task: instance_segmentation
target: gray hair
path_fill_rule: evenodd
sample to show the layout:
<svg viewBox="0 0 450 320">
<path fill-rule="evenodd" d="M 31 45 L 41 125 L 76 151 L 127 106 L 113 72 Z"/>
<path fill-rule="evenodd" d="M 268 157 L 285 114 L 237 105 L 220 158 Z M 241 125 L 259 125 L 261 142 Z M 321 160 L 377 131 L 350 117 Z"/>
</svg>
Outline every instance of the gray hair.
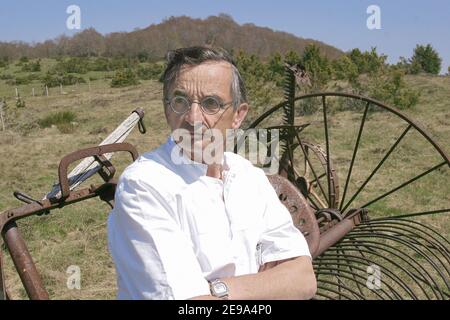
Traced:
<svg viewBox="0 0 450 320">
<path fill-rule="evenodd" d="M 163 96 L 165 105 L 168 98 L 169 90 L 176 79 L 183 65 L 198 65 L 207 61 L 224 61 L 231 64 L 232 70 L 231 92 L 234 111 L 242 103 L 246 103 L 247 101 L 245 84 L 232 58 L 225 50 L 216 48 L 195 46 L 195 47 L 182 48 L 170 51 L 166 54 L 167 66 L 163 76 Z"/>
</svg>

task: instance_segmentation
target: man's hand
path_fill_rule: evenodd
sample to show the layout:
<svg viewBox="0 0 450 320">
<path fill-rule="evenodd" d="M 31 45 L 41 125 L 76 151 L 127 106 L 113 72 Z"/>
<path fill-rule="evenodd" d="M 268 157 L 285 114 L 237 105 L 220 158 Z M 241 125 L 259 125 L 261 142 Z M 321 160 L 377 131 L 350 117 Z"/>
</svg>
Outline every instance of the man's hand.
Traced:
<svg viewBox="0 0 450 320">
<path fill-rule="evenodd" d="M 313 298 L 317 289 L 317 284 L 311 261 L 312 260 L 307 256 L 267 263 L 261 268 L 259 273 L 220 279 L 228 285 L 229 293 L 229 299 L 236 300 L 273 300 L 277 299 L 296 300 L 304 300 Z M 211 296 L 200 296 L 192 299 L 218 299 Z"/>
</svg>

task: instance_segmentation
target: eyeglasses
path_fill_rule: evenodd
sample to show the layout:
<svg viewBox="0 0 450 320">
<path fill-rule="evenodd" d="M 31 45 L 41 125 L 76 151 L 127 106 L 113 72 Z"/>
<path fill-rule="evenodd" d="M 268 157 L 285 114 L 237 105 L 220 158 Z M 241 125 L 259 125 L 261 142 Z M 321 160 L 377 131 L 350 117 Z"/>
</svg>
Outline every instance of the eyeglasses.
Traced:
<svg viewBox="0 0 450 320">
<path fill-rule="evenodd" d="M 225 107 L 233 103 L 232 101 L 227 103 L 223 103 L 217 98 L 212 96 L 208 96 L 204 98 L 199 102 L 198 100 L 192 100 L 192 101 L 187 98 L 183 96 L 174 96 L 173 98 L 164 100 L 168 103 L 172 110 L 174 112 L 181 115 L 189 111 L 191 107 L 193 102 L 199 103 L 201 108 L 204 113 L 209 115 L 213 115 L 217 113 L 221 110 L 226 109 Z"/>
</svg>

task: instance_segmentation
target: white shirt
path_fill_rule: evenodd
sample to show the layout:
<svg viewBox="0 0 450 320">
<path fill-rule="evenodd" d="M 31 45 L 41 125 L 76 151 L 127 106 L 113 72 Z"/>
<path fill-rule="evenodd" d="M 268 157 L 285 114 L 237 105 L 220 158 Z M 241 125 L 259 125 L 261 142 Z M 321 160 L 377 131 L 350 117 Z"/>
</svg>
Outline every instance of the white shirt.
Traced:
<svg viewBox="0 0 450 320">
<path fill-rule="evenodd" d="M 224 152 L 224 180 L 206 176 L 207 165 L 190 161 L 180 153 L 180 148 L 170 137 L 165 144 L 156 149 L 141 156 L 123 172 L 118 182 L 115 197 L 115 206 L 108 218 L 108 245 L 116 267 L 119 299 L 186 299 L 196 296 L 210 294 L 208 281 L 220 278 L 255 273 L 265 263 L 305 255 L 311 257 L 305 238 L 293 224 L 290 214 L 280 201 L 263 171 L 255 167 L 248 161 L 237 154 Z"/>
</svg>

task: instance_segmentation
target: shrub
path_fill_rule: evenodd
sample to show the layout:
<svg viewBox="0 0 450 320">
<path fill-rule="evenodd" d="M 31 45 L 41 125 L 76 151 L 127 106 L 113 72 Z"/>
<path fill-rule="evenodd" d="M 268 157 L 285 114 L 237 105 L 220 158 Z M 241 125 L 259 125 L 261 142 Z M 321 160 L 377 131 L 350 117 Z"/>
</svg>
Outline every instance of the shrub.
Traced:
<svg viewBox="0 0 450 320">
<path fill-rule="evenodd" d="M 376 99 L 393 105 L 400 109 L 407 109 L 417 104 L 420 96 L 419 92 L 411 89 L 407 87 L 403 79 L 404 71 L 400 70 L 393 70 L 374 77 L 373 76 L 367 87 L 367 95 Z"/>
<path fill-rule="evenodd" d="M 354 62 L 350 59 L 348 55 L 344 55 L 339 58 L 333 61 L 332 64 L 333 72 L 335 79 L 340 80 L 346 80 L 350 82 L 351 83 L 355 81 L 358 76 L 358 69 Z"/>
<path fill-rule="evenodd" d="M 14 76 L 11 74 L 0 74 L 0 80 L 7 80 L 14 79 Z"/>
<path fill-rule="evenodd" d="M 125 70 L 121 70 L 117 71 L 112 79 L 111 83 L 111 87 L 123 87 L 140 84 L 135 74 L 132 69 L 123 69 Z"/>
<path fill-rule="evenodd" d="M 372 48 L 370 52 L 366 51 L 362 52 L 357 48 L 350 51 L 348 55 L 352 61 L 358 69 L 358 74 L 373 74 L 382 70 L 386 63 L 387 56 L 382 54 L 380 55 L 376 52 L 376 48 Z"/>
<path fill-rule="evenodd" d="M 56 87 L 60 85 L 60 84 L 65 85 L 73 85 L 79 83 L 84 83 L 86 82 L 84 78 L 80 77 L 70 74 L 65 73 L 59 74 L 53 74 L 49 72 L 47 72 L 47 73 L 42 80 L 43 84 L 49 87 Z"/>
<path fill-rule="evenodd" d="M 148 66 L 140 66 L 137 70 L 137 74 L 140 79 L 145 80 L 159 80 L 163 74 L 165 67 L 161 64 L 155 63 Z"/>
<path fill-rule="evenodd" d="M 19 108 L 24 108 L 26 105 L 25 100 L 21 99 L 21 97 L 19 96 L 16 101 L 16 107 Z"/>
<path fill-rule="evenodd" d="M 76 114 L 70 111 L 63 111 L 49 114 L 42 119 L 38 120 L 38 125 L 42 128 L 47 128 L 53 125 L 57 126 L 58 130 L 62 133 L 68 133 L 73 132 L 74 128 L 73 122 L 76 120 Z"/>
<path fill-rule="evenodd" d="M 57 63 L 55 67 L 54 66 L 54 71 L 57 73 L 76 73 L 83 74 L 87 72 L 89 68 L 89 60 L 86 58 L 76 57 L 72 57 L 67 59 L 63 59 Z"/>
<path fill-rule="evenodd" d="M 429 44 L 425 46 L 421 45 L 417 45 L 415 49 L 412 57 L 410 60 L 410 73 L 415 74 L 422 72 L 433 74 L 437 74 L 440 72 L 442 59 L 439 56 L 436 50 Z"/>
<path fill-rule="evenodd" d="M 40 59 L 35 62 L 32 62 L 24 64 L 21 69 L 24 72 L 37 72 L 41 71 Z"/>
<path fill-rule="evenodd" d="M 100 57 L 99 57 L 90 63 L 89 69 L 92 71 L 109 71 L 113 70 L 113 66 L 111 62 L 108 58 Z"/>
<path fill-rule="evenodd" d="M 331 80 L 331 76 L 332 70 L 328 58 L 320 53 L 320 48 L 313 44 L 307 46 L 304 51 L 302 57 L 302 62 L 310 78 L 311 84 L 313 90 L 319 90 L 324 87 L 327 82 Z"/>
<path fill-rule="evenodd" d="M 9 63 L 9 61 L 7 57 L 4 57 L 0 59 L 0 68 L 3 68 L 8 67 Z"/>
</svg>

